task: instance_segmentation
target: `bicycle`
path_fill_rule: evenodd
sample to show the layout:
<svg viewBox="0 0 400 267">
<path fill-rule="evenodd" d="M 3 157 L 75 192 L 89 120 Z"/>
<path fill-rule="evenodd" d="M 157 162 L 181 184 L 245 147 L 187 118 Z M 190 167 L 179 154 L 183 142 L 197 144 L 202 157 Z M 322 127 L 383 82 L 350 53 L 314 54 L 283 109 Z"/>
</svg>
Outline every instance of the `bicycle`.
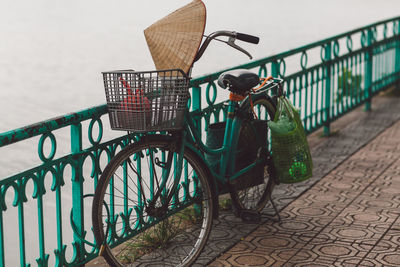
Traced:
<svg viewBox="0 0 400 267">
<path fill-rule="evenodd" d="M 212 220 L 218 216 L 218 196 L 222 193 L 230 193 L 237 215 L 246 220 L 259 220 L 261 211 L 268 201 L 272 202 L 271 193 L 276 182 L 274 167 L 268 147 L 268 120 L 274 117 L 277 97 L 282 94 L 282 80 L 275 78 L 264 79 L 261 85 L 259 76 L 246 70 L 234 70 L 223 73 L 218 80 L 219 85 L 231 91 L 229 100 L 224 103 L 228 106 L 226 123 L 215 124 L 222 132 L 222 142 L 215 147 L 203 143 L 194 118 L 196 114 L 187 109 L 189 77 L 179 69 L 147 72 L 119 71 L 103 73 L 105 84 L 109 91 L 107 95 L 111 125 L 116 129 L 135 130 L 140 133 L 133 142 L 116 154 L 105 168 L 98 183 L 94 196 L 92 212 L 93 229 L 99 253 L 112 266 L 138 265 L 151 262 L 156 265 L 188 266 L 194 263 L 206 244 L 212 225 Z M 251 55 L 234 43 L 236 39 L 257 44 L 258 37 L 234 32 L 219 31 L 209 35 L 198 51 L 196 61 L 200 58 L 211 41 L 220 36 L 230 37 L 228 44 L 246 54 Z M 267 94 L 271 90 L 276 92 L 272 98 Z M 257 85 L 257 91 L 252 90 Z"/>
</svg>

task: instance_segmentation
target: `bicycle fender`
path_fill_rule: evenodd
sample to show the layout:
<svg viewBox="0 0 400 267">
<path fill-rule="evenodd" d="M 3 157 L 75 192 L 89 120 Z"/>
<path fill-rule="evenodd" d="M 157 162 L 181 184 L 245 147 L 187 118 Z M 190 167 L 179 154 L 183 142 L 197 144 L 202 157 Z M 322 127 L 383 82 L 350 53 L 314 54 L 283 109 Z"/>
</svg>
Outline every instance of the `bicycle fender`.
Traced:
<svg viewBox="0 0 400 267">
<path fill-rule="evenodd" d="M 272 99 L 267 93 L 266 90 L 260 90 L 255 93 L 250 94 L 251 98 L 253 102 L 257 101 L 259 99 L 266 98 L 269 102 L 273 104 L 274 108 L 276 108 L 276 101 L 273 101 L 273 97 Z M 250 106 L 250 102 L 249 97 L 246 97 L 240 104 L 240 108 L 242 109 Z"/>
</svg>

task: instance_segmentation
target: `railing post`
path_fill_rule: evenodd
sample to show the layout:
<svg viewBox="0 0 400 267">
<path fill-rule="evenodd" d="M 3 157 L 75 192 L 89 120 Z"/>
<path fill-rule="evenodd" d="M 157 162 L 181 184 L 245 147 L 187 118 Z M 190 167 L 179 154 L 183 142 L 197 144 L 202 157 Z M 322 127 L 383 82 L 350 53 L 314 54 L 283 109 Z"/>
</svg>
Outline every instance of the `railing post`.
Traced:
<svg viewBox="0 0 400 267">
<path fill-rule="evenodd" d="M 373 63 L 373 49 L 372 45 L 373 41 L 373 32 L 371 28 L 370 27 L 367 31 L 367 50 L 365 54 L 365 86 L 364 91 L 365 101 L 365 105 L 364 110 L 366 111 L 371 111 L 372 87 Z"/>
<path fill-rule="evenodd" d="M 396 25 L 396 29 L 395 33 L 397 37 L 396 39 L 397 41 L 395 56 L 395 67 L 397 83 L 397 89 L 400 90 L 400 38 L 400 19 L 398 19 Z"/>
<path fill-rule="evenodd" d="M 197 110 L 201 110 L 201 87 L 199 86 L 196 86 L 192 87 L 192 97 L 191 95 L 192 109 L 193 111 Z M 201 124 L 201 120 L 197 122 L 195 122 L 196 126 L 200 133 L 201 129 L 202 129 Z"/>
<path fill-rule="evenodd" d="M 45 230 L 44 223 L 44 204 L 43 197 L 45 193 L 45 190 L 44 185 L 42 182 L 45 178 L 44 174 L 45 175 L 44 171 L 41 171 L 37 173 L 39 182 L 38 189 L 34 197 L 35 198 L 37 199 L 38 222 L 39 251 L 40 257 L 36 259 L 38 266 L 43 267 L 47 267 L 48 265 L 49 254 L 45 254 L 45 233 L 44 228 Z"/>
<path fill-rule="evenodd" d="M 72 167 L 72 208 L 73 216 L 72 220 L 77 229 L 78 233 L 74 233 L 74 241 L 77 246 L 77 253 L 75 261 L 80 262 L 84 260 L 85 256 L 85 252 L 84 245 L 79 236 L 83 237 L 85 233 L 84 234 L 84 230 L 83 189 L 83 184 L 84 180 L 83 176 L 81 159 L 79 157 L 75 157 L 75 163 Z M 79 154 L 82 150 L 82 126 L 79 122 L 78 124 L 71 125 L 71 152 L 72 156 Z M 85 266 L 84 264 L 78 266 Z"/>
<path fill-rule="evenodd" d="M 193 86 L 192 89 L 191 101 L 192 103 L 192 109 L 193 111 L 197 110 L 201 110 L 201 87 L 199 86 Z M 199 215 L 200 214 L 202 209 L 201 205 L 197 204 L 195 204 L 194 207 L 195 210 L 195 214 Z M 202 131 L 201 117 L 199 121 L 195 122 L 197 124 L 195 124 L 200 135 L 201 137 L 201 129 Z M 186 178 L 184 179 L 187 179 L 187 175 L 185 175 Z"/>
<path fill-rule="evenodd" d="M 331 69 L 332 49 L 332 45 L 330 41 L 329 43 L 327 43 L 324 49 L 324 59 L 326 63 L 325 70 L 325 99 L 324 116 L 323 120 L 324 122 L 323 131 L 323 135 L 325 136 L 329 136 L 330 134 L 331 112 L 331 73 L 332 73 Z"/>
<path fill-rule="evenodd" d="M 277 78 L 278 78 L 279 74 L 279 65 L 277 61 L 278 60 L 274 60 L 271 64 L 271 76 Z M 273 89 L 272 94 L 275 95 L 277 94 L 277 90 L 275 89 Z"/>
<path fill-rule="evenodd" d="M 23 201 L 20 201 L 18 205 L 19 228 L 20 236 L 20 262 L 22 266 L 26 266 L 26 259 L 25 240 L 25 228 L 24 210 Z M 22 183 L 20 180 L 18 184 L 20 187 Z M 2 265 L 0 265 L 0 266 L 4 266 Z"/>
<path fill-rule="evenodd" d="M 1 204 L 0 209 L 0 266 L 5 266 L 5 262 L 4 247 L 4 238 L 3 221 L 3 207 Z"/>
</svg>

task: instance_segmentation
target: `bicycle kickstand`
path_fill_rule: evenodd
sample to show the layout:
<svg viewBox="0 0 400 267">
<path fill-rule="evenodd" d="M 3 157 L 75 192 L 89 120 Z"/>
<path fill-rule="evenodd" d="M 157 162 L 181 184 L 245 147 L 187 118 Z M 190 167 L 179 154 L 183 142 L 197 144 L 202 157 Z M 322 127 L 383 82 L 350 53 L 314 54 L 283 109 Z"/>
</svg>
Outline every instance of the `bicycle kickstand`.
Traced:
<svg viewBox="0 0 400 267">
<path fill-rule="evenodd" d="M 236 212 L 241 219 L 245 222 L 257 222 L 255 223 L 261 222 L 261 220 L 262 216 L 260 212 L 255 211 L 251 210 L 243 209 L 244 210 L 236 211 Z M 273 207 L 275 214 L 271 215 L 266 215 L 267 218 L 275 222 L 279 222 L 281 221 L 281 217 L 277 208 L 270 194 L 269 199 Z M 274 219 L 275 215 L 279 218 L 278 219 Z"/>
<path fill-rule="evenodd" d="M 270 193 L 269 198 L 275 212 L 275 214 L 278 218 L 277 222 L 278 221 L 279 222 L 281 221 L 281 217 L 279 213 L 279 211 L 276 206 L 272 198 L 272 196 Z"/>
</svg>

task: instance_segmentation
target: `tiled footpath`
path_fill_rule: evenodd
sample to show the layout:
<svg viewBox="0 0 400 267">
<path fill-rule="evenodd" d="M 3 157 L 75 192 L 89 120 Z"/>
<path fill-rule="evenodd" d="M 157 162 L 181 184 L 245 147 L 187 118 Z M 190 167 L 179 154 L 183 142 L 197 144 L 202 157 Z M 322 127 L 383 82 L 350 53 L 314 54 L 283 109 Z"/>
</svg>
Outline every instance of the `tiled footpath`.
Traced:
<svg viewBox="0 0 400 267">
<path fill-rule="evenodd" d="M 220 266 L 400 266 L 400 120 L 400 99 L 378 97 L 374 99 L 372 112 L 357 110 L 337 124 L 340 129 L 335 135 L 329 138 L 320 138 L 311 136 L 310 141 L 314 164 L 314 175 L 309 181 L 294 185 L 280 185 L 275 189 L 273 196 L 280 210 L 282 220 L 278 222 L 265 216 L 261 225 L 243 223 L 230 213 L 224 213 L 215 223 L 208 246 L 198 262 L 199 265 Z M 264 214 L 272 214 L 272 207 L 267 207 Z"/>
</svg>

